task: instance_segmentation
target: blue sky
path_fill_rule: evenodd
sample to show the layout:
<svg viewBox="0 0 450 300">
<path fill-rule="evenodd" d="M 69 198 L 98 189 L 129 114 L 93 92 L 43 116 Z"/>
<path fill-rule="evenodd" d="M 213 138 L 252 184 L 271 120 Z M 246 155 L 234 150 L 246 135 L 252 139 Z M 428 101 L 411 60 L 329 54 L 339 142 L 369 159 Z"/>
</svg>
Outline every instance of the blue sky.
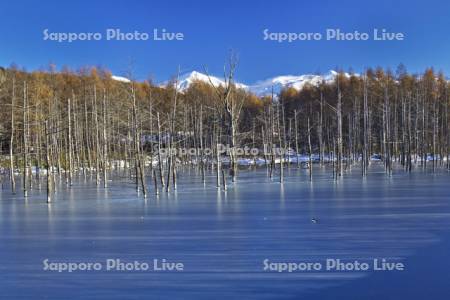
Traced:
<svg viewBox="0 0 450 300">
<path fill-rule="evenodd" d="M 239 65 L 236 74 L 238 80 L 248 83 L 278 75 L 324 72 L 337 68 L 359 71 L 369 66 L 395 67 L 400 63 L 404 63 L 410 72 L 418 72 L 431 65 L 450 74 L 450 3 L 446 1 L 245 1 L 230 0 L 226 1 L 138 1 L 134 0 L 120 1 L 29 1 L 3 1 L 0 5 L 0 65 L 8 66 L 13 62 L 30 70 L 46 66 L 51 62 L 60 67 L 66 65 L 74 69 L 87 65 L 103 65 L 119 76 L 127 71 L 132 61 L 135 78 L 142 79 L 152 76 L 156 81 L 168 80 L 181 66 L 181 71 L 202 70 L 206 65 L 210 73 L 220 75 L 230 49 L 238 53 Z M 403 32 L 406 36 L 404 41 L 307 41 L 284 43 L 263 40 L 263 32 L 266 28 L 273 32 L 323 32 L 328 28 L 339 28 L 345 31 L 372 32 L 373 28 L 384 28 L 390 31 Z M 120 28 L 123 32 L 132 31 L 151 32 L 155 28 L 184 33 L 185 41 L 98 41 L 63 43 L 43 40 L 43 31 L 46 27 L 51 32 L 103 32 L 108 28 Z"/>
</svg>

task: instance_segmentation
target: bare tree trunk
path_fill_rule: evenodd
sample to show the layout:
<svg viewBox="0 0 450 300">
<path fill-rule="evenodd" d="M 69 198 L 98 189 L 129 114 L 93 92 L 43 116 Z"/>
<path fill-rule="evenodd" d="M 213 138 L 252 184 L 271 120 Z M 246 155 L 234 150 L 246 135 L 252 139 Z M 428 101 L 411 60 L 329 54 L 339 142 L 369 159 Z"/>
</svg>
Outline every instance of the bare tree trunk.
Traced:
<svg viewBox="0 0 450 300">
<path fill-rule="evenodd" d="M 97 97 L 96 88 L 94 85 L 94 95 L 93 112 L 94 116 L 95 132 L 95 155 L 96 175 L 96 185 L 100 185 L 100 166 L 99 162 L 100 158 L 99 159 L 100 154 L 99 135 L 98 115 L 97 110 Z"/>
<path fill-rule="evenodd" d="M 145 176 L 145 172 L 143 158 L 141 153 L 140 140 L 140 132 L 138 126 L 137 112 L 136 101 L 136 92 L 134 86 L 132 86 L 132 96 L 133 116 L 134 138 L 135 161 L 136 163 L 136 179 L 138 184 L 140 182 L 144 198 L 148 197 L 147 196 L 147 190 Z"/>
<path fill-rule="evenodd" d="M 172 181 L 174 190 L 177 190 L 177 174 L 176 176 L 177 172 L 176 170 L 177 166 L 177 160 L 176 155 L 173 160 L 175 161 L 173 161 L 172 174 Z"/>
<path fill-rule="evenodd" d="M 294 124 L 295 138 L 295 142 L 296 156 L 297 168 L 299 168 L 300 167 L 299 152 L 298 133 L 298 127 L 297 114 L 298 114 L 297 110 L 294 110 Z"/>
<path fill-rule="evenodd" d="M 73 161 L 72 154 L 72 144 L 71 140 L 72 138 L 71 109 L 71 100 L 72 99 L 68 98 L 68 148 L 69 162 L 68 166 L 69 176 L 69 185 L 72 186 L 72 166 L 73 164 L 72 159 Z"/>
<path fill-rule="evenodd" d="M 216 139 L 216 160 L 217 164 L 216 173 L 216 178 L 217 188 L 220 188 L 220 179 L 221 167 L 220 152 L 219 135 L 220 134 L 217 134 Z M 223 172 L 222 173 L 223 175 Z"/>
<path fill-rule="evenodd" d="M 48 203 L 52 202 L 53 184 L 52 169 L 50 151 L 50 143 L 51 139 L 49 137 L 48 121 L 46 119 L 45 121 L 45 134 L 46 140 L 45 144 L 46 154 L 46 161 L 47 181 L 47 203 Z"/>
<path fill-rule="evenodd" d="M 159 193 L 157 181 L 157 176 L 156 171 L 157 170 L 153 169 L 153 176 L 154 184 L 155 194 L 158 195 L 159 195 Z"/>
<path fill-rule="evenodd" d="M 271 133 L 270 137 L 271 139 L 270 147 L 271 157 L 271 164 L 269 176 L 272 180 L 275 167 L 275 160 L 276 152 L 274 148 L 275 143 L 275 139 L 274 135 L 275 131 L 275 119 L 274 121 L 275 115 L 274 108 L 270 105 L 269 110 L 270 127 Z M 272 90 L 272 99 L 271 103 L 273 103 L 273 87 Z"/>
<path fill-rule="evenodd" d="M 204 185 L 206 180 L 205 175 L 205 161 L 203 147 L 204 147 L 203 142 L 203 108 L 204 107 L 200 106 L 199 129 L 200 149 L 201 153 L 200 154 L 201 163 L 200 161 L 201 171 L 202 181 Z"/>
<path fill-rule="evenodd" d="M 106 92 L 104 89 L 103 96 L 103 111 L 102 109 L 103 115 L 103 127 L 103 165 L 103 188 L 107 188 L 108 184 L 107 181 L 107 177 L 108 157 L 108 143 L 107 138 L 106 117 Z"/>
<path fill-rule="evenodd" d="M 10 148 L 10 177 L 12 193 L 15 194 L 16 192 L 16 187 L 14 171 L 14 153 L 13 149 L 14 141 L 15 124 L 14 117 L 15 97 L 15 78 L 13 78 L 12 88 L 11 109 L 11 127 Z"/>
<path fill-rule="evenodd" d="M 343 158 L 343 142 L 342 121 L 342 96 L 339 83 L 339 78 L 338 81 L 338 92 L 337 111 L 338 135 L 337 139 L 338 149 L 338 153 L 337 160 L 338 158 L 337 167 L 338 171 L 337 174 L 338 176 L 342 176 L 342 172 L 343 166 L 342 162 Z"/>
<path fill-rule="evenodd" d="M 158 161 L 159 173 L 161 184 L 161 185 L 164 189 L 165 184 L 164 181 L 164 177 L 161 154 L 161 126 L 159 112 L 157 114 L 158 132 Z"/>
<path fill-rule="evenodd" d="M 27 86 L 26 82 L 24 82 L 23 93 L 23 187 L 24 197 L 28 197 L 28 178 L 29 173 L 28 166 L 28 141 L 27 134 L 28 114 L 27 91 Z"/>
<path fill-rule="evenodd" d="M 38 123 L 37 129 L 36 140 L 37 159 L 36 160 L 36 178 L 38 185 L 38 189 L 41 190 L 41 144 L 42 146 L 41 137 L 42 130 L 41 125 L 41 123 Z M 35 115 L 35 120 L 38 120 L 38 111 L 36 108 Z"/>
<path fill-rule="evenodd" d="M 91 151 L 90 144 L 89 125 L 88 113 L 87 106 L 87 102 L 85 98 L 84 105 L 85 125 L 85 145 L 87 153 L 88 164 L 89 172 L 92 172 L 92 166 Z M 83 172 L 85 168 L 85 166 L 84 165 Z"/>
<path fill-rule="evenodd" d="M 365 176 L 367 175 L 367 172 L 369 160 L 369 118 L 368 95 L 368 87 L 367 76 L 364 76 L 363 82 L 364 88 L 363 86 L 364 91 L 363 98 L 363 113 L 364 117 L 363 120 L 364 120 L 363 125 L 363 142 L 362 169 L 362 175 Z"/>
<path fill-rule="evenodd" d="M 309 163 L 309 178 L 311 182 L 312 180 L 312 152 L 311 135 L 311 131 L 312 129 L 310 125 L 310 119 L 308 116 L 307 120 L 307 124 L 308 128 L 307 133 L 308 131 L 308 145 Z"/>
<path fill-rule="evenodd" d="M 282 145 L 281 134 L 281 126 L 280 121 L 281 115 L 280 117 L 279 105 L 281 104 L 278 104 L 277 107 L 277 127 L 279 144 L 280 154 L 280 177 L 279 179 L 280 183 L 283 183 L 284 179 L 284 154 L 285 156 L 284 150 Z"/>
<path fill-rule="evenodd" d="M 224 169 L 221 169 L 222 175 L 222 183 L 224 191 L 228 190 L 227 189 L 226 177 L 225 174 Z"/>
<path fill-rule="evenodd" d="M 388 175 L 391 175 L 392 171 L 391 162 L 391 150 L 390 129 L 390 106 L 387 83 L 385 84 L 384 93 L 384 109 L 383 114 L 384 120 L 383 125 L 383 134 L 385 149 L 385 155 L 386 171 Z"/>
<path fill-rule="evenodd" d="M 170 190 L 170 181 L 172 170 L 172 152 L 171 137 L 170 135 L 167 149 L 168 149 L 167 168 L 167 177 L 166 192 L 168 193 Z"/>
<path fill-rule="evenodd" d="M 321 89 L 320 98 L 320 113 L 318 131 L 319 146 L 320 150 L 319 152 L 320 154 L 320 164 L 323 165 L 324 163 L 324 157 L 325 149 L 323 139 L 323 109 L 324 103 L 322 90 Z"/>
</svg>

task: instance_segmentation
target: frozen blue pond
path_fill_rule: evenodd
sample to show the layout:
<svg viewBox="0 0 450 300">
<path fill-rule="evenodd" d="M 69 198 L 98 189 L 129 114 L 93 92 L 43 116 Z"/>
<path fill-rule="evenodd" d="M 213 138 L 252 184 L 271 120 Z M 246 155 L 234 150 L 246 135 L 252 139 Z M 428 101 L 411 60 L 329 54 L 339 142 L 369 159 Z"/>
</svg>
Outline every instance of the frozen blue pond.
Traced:
<svg viewBox="0 0 450 300">
<path fill-rule="evenodd" d="M 448 299 L 450 292 L 450 260 L 450 217 L 449 174 L 445 172 L 434 174 L 396 172 L 391 178 L 374 168 L 366 179 L 361 179 L 359 169 L 346 175 L 343 180 L 335 182 L 328 171 L 316 169 L 313 183 L 309 182 L 305 170 L 287 169 L 284 184 L 269 180 L 264 169 L 256 171 L 240 171 L 237 184 L 230 184 L 226 192 L 216 190 L 214 175 L 209 173 L 205 187 L 194 170 L 180 174 L 178 190 L 154 196 L 152 187 L 148 200 L 137 195 L 132 184 L 125 179 L 111 181 L 108 189 L 96 187 L 94 181 L 80 177 L 70 189 L 60 182 L 55 201 L 48 206 L 45 202 L 45 191 L 33 190 L 26 201 L 20 194 L 12 195 L 7 184 L 0 195 L 0 299 L 247 299 Z M 264 270 L 264 259 L 273 262 L 324 262 L 328 259 L 340 259 L 345 262 L 371 262 L 382 257 L 391 262 L 401 262 L 405 267 L 405 271 L 343 271 L 331 270 L 283 272 Z M 183 271 L 123 271 L 105 270 L 106 259 L 119 259 L 124 262 L 146 262 L 153 266 L 153 260 L 183 263 Z M 102 270 L 65 272 L 44 270 L 44 259 L 50 262 L 101 262 Z"/>
</svg>

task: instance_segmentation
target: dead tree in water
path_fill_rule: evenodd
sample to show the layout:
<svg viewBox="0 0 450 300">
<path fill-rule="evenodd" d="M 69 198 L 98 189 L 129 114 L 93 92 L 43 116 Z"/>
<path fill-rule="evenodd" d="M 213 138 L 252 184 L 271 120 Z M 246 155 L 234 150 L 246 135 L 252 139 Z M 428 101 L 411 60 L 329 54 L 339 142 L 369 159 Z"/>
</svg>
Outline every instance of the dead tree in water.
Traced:
<svg viewBox="0 0 450 300">
<path fill-rule="evenodd" d="M 28 138 L 27 134 L 28 118 L 28 108 L 27 89 L 27 85 L 24 81 L 23 92 L 23 146 L 23 187 L 24 197 L 28 196 L 29 173 L 28 162 Z"/>
<path fill-rule="evenodd" d="M 137 189 L 139 189 L 139 183 L 140 183 L 144 198 L 148 197 L 147 196 L 147 189 L 145 175 L 145 166 L 143 160 L 143 155 L 141 150 L 140 141 L 140 131 L 138 127 L 138 119 L 136 99 L 136 91 L 133 83 L 131 86 L 132 109 L 133 119 L 134 143 L 135 164 Z"/>
<path fill-rule="evenodd" d="M 169 192 L 170 190 L 170 183 L 172 168 L 172 137 L 170 133 L 169 134 L 167 145 L 168 155 L 167 160 L 167 173 L 166 188 L 166 192 Z"/>
<path fill-rule="evenodd" d="M 338 146 L 337 167 L 338 171 L 337 174 L 338 176 L 342 176 L 343 163 L 343 141 L 342 120 L 342 95 L 340 87 L 339 78 L 339 74 L 337 77 L 337 109 L 336 107 L 337 121 L 338 130 L 337 141 Z"/>
<path fill-rule="evenodd" d="M 36 178 L 38 185 L 38 189 L 41 190 L 41 168 L 42 164 L 41 162 L 42 156 L 41 151 L 42 140 L 41 142 L 42 136 L 41 138 L 42 130 L 42 126 L 41 122 L 38 122 L 37 127 L 37 132 L 35 140 L 36 150 L 36 166 L 35 164 L 36 170 Z M 35 111 L 35 120 L 39 120 L 39 113 L 37 108 Z"/>
<path fill-rule="evenodd" d="M 154 184 L 155 194 L 158 195 L 159 195 L 158 185 L 157 182 L 157 178 L 156 171 L 155 169 L 151 170 L 153 171 L 153 176 Z"/>
<path fill-rule="evenodd" d="M 337 124 L 337 137 L 333 136 L 333 177 L 336 179 L 342 175 L 343 165 L 343 132 L 342 119 L 343 121 L 342 112 L 342 96 L 339 79 L 339 74 L 336 78 L 337 98 L 337 103 L 335 107 L 327 103 L 328 107 L 336 114 Z"/>
<path fill-rule="evenodd" d="M 323 111 L 324 103 L 322 87 L 320 87 L 320 103 L 319 122 L 317 132 L 319 142 L 319 146 L 320 164 L 323 165 L 324 161 L 325 145 L 324 147 L 323 136 L 323 115 L 324 115 Z"/>
<path fill-rule="evenodd" d="M 236 149 L 238 142 L 238 128 L 240 116 L 243 105 L 243 98 L 236 93 L 236 88 L 234 82 L 234 74 L 237 64 L 237 58 L 232 54 L 229 61 L 228 72 L 224 66 L 224 85 L 220 87 L 214 85 L 209 75 L 208 78 L 216 93 L 219 100 L 219 116 L 222 116 L 222 121 L 221 123 L 225 125 L 229 137 L 230 149 L 230 172 L 233 183 L 236 179 L 237 167 L 237 153 Z"/>
<path fill-rule="evenodd" d="M 272 95 L 271 104 L 269 107 L 269 119 L 270 139 L 270 151 L 271 155 L 270 168 L 270 172 L 269 176 L 271 180 L 272 179 L 275 168 L 276 159 L 275 138 L 275 117 L 274 108 L 272 107 L 273 101 L 273 86 L 272 89 Z"/>
<path fill-rule="evenodd" d="M 279 109 L 280 104 L 277 104 L 277 131 L 279 146 L 278 150 L 280 153 L 280 173 L 279 182 L 282 183 L 284 182 L 284 166 L 285 150 L 282 146 L 282 140 L 280 118 L 282 118 L 282 116 L 280 114 L 280 107 Z M 284 132 L 284 127 L 283 130 Z"/>
<path fill-rule="evenodd" d="M 161 136 L 162 132 L 161 129 L 160 116 L 158 111 L 157 116 L 158 134 L 158 152 L 157 157 L 158 155 L 158 161 L 159 175 L 162 188 L 166 187 L 165 186 L 164 177 L 163 167 L 162 165 L 163 161 L 161 155 L 161 145 L 162 147 Z"/>
<path fill-rule="evenodd" d="M 365 176 L 367 175 L 367 171 L 369 162 L 369 118 L 368 95 L 368 80 L 366 75 L 364 75 L 363 82 L 363 116 L 364 114 L 363 121 L 363 140 L 362 163 L 362 175 Z"/>
<path fill-rule="evenodd" d="M 73 164 L 72 151 L 72 140 L 71 142 L 72 137 L 71 110 L 71 100 L 69 97 L 67 101 L 68 107 L 68 154 L 69 158 L 68 169 L 69 175 L 68 179 L 69 181 L 69 185 L 72 186 L 72 172 L 73 172 L 72 168 Z"/>
<path fill-rule="evenodd" d="M 294 122 L 295 140 L 295 148 L 296 156 L 297 168 L 301 167 L 300 166 L 299 153 L 299 149 L 298 132 L 298 120 L 297 122 L 298 115 L 297 117 L 298 113 L 297 110 L 294 110 Z"/>
<path fill-rule="evenodd" d="M 100 185 L 100 175 L 99 171 L 100 167 L 100 155 L 99 134 L 98 114 L 97 109 L 97 97 L 96 86 L 94 86 L 93 110 L 94 123 L 95 129 L 94 134 L 95 132 L 95 165 L 96 171 L 95 169 L 96 175 L 96 185 Z"/>
<path fill-rule="evenodd" d="M 16 186 L 14 172 L 14 153 L 13 148 L 14 142 L 15 122 L 14 117 L 15 97 L 15 78 L 14 76 L 12 83 L 12 87 L 11 108 L 11 127 L 10 148 L 9 146 L 10 154 L 10 177 L 12 193 L 15 194 L 16 192 Z"/>
<path fill-rule="evenodd" d="M 391 160 L 391 149 L 390 126 L 390 107 L 388 91 L 388 85 L 386 82 L 384 85 L 384 89 L 383 122 L 383 134 L 385 154 L 385 169 L 387 173 L 387 174 L 391 175 L 392 171 Z"/>
<path fill-rule="evenodd" d="M 52 201 L 53 185 L 53 178 L 52 174 L 53 170 L 51 162 L 50 147 L 51 138 L 49 137 L 50 133 L 48 127 L 48 120 L 45 120 L 45 136 L 46 140 L 45 141 L 46 159 L 46 163 L 47 181 L 47 203 L 49 203 Z"/>
<path fill-rule="evenodd" d="M 102 110 L 103 116 L 102 120 L 103 134 L 103 164 L 102 162 L 103 168 L 103 187 L 107 189 L 107 177 L 108 157 L 108 142 L 107 138 L 106 117 L 106 90 L 104 90 L 103 95 L 103 105 Z"/>
<path fill-rule="evenodd" d="M 92 171 L 92 167 L 91 148 L 90 138 L 89 121 L 88 115 L 87 102 L 85 98 L 84 100 L 84 124 L 85 128 L 84 132 L 86 137 L 85 144 L 87 155 L 86 153 L 87 159 L 87 166 L 90 174 Z M 85 168 L 86 170 L 86 164 L 84 164 L 83 167 L 83 172 L 86 176 Z"/>
<path fill-rule="evenodd" d="M 308 167 L 309 171 L 309 180 L 312 181 L 312 152 L 311 135 L 311 131 L 312 129 L 310 123 L 310 119 L 308 116 L 307 120 L 307 124 L 308 142 L 308 151 L 309 163 Z"/>
<path fill-rule="evenodd" d="M 173 187 L 176 191 L 177 186 L 176 177 L 177 157 L 173 155 L 174 150 L 176 150 L 176 146 L 174 142 L 175 131 L 176 121 L 177 106 L 178 96 L 178 92 L 179 86 L 178 88 L 179 71 L 178 71 L 174 86 L 173 105 L 171 114 L 168 114 L 169 128 L 169 149 L 168 168 L 167 181 L 166 192 L 169 192 L 170 186 L 170 179 L 172 176 L 172 181 Z"/>
<path fill-rule="evenodd" d="M 216 138 L 216 160 L 217 164 L 216 171 L 216 184 L 217 188 L 220 188 L 220 177 L 221 167 L 220 152 L 219 135 L 219 133 Z"/>
<path fill-rule="evenodd" d="M 228 190 L 227 189 L 226 177 L 224 171 L 224 169 L 221 169 L 222 175 L 222 183 L 224 191 Z"/>
<path fill-rule="evenodd" d="M 204 185 L 206 183 L 205 172 L 205 160 L 203 148 L 204 147 L 203 142 L 203 108 L 204 107 L 200 106 L 199 121 L 199 141 L 200 153 L 200 162 L 202 181 Z"/>
</svg>

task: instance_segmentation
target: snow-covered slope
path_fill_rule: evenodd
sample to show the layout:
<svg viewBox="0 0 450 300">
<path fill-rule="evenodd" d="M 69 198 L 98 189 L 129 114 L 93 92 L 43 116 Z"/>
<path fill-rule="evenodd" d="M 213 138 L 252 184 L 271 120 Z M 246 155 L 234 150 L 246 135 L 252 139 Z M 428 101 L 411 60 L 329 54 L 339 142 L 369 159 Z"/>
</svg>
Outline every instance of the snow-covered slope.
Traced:
<svg viewBox="0 0 450 300">
<path fill-rule="evenodd" d="M 300 90 L 307 84 L 316 86 L 317 85 L 324 81 L 328 83 L 334 80 L 335 77 L 338 73 L 334 71 L 331 71 L 325 75 L 316 75 L 308 74 L 295 76 L 293 75 L 278 76 L 262 81 L 260 81 L 255 84 L 250 86 L 250 91 L 257 95 L 261 96 L 270 95 L 273 87 L 274 94 L 278 94 L 284 89 L 289 88 L 293 88 L 296 90 Z"/>
<path fill-rule="evenodd" d="M 259 96 L 271 95 L 272 91 L 272 87 L 275 95 L 279 94 L 284 88 L 293 88 L 300 91 L 306 84 L 317 85 L 323 81 L 328 83 L 334 80 L 335 76 L 339 73 L 335 71 L 331 70 L 329 72 L 323 75 L 316 75 L 308 74 L 295 76 L 295 75 L 278 76 L 261 81 L 259 81 L 252 85 L 248 85 L 241 83 L 235 83 L 238 88 L 241 88 L 251 92 Z M 194 81 L 201 81 L 207 83 L 211 83 L 216 86 L 224 86 L 224 81 L 214 76 L 210 76 L 196 71 L 194 71 L 183 75 L 179 77 L 178 87 L 181 92 L 185 91 Z M 346 77 L 351 75 L 345 73 Z M 167 82 L 162 84 L 167 86 Z"/>
<path fill-rule="evenodd" d="M 129 79 L 121 76 L 112 75 L 111 78 L 114 80 L 127 83 L 132 82 Z"/>
<path fill-rule="evenodd" d="M 212 84 L 217 87 L 220 86 L 224 86 L 225 84 L 224 80 L 220 79 L 217 77 L 213 76 L 209 76 L 205 74 L 195 71 L 192 71 L 192 72 L 181 75 L 178 80 L 178 87 L 181 92 L 182 92 L 189 88 L 190 85 L 197 81 L 204 82 L 209 84 L 213 83 Z M 240 83 L 235 83 L 238 88 L 241 88 L 245 89 L 249 88 L 245 85 Z M 162 84 L 167 86 L 168 81 Z"/>
</svg>

